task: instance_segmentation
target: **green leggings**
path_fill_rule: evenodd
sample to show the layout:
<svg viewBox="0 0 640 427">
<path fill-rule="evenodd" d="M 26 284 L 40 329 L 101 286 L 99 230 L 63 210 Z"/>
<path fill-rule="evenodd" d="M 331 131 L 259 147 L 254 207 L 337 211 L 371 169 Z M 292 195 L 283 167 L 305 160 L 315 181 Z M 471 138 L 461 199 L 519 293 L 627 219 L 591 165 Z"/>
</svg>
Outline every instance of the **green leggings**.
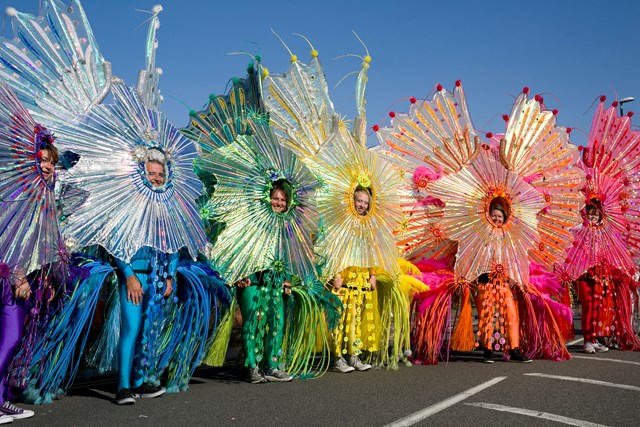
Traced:
<svg viewBox="0 0 640 427">
<path fill-rule="evenodd" d="M 282 347 L 284 324 L 284 309 L 282 289 L 271 289 L 265 286 L 250 286 L 239 291 L 238 296 L 239 305 L 242 313 L 243 321 L 242 335 L 244 348 L 246 355 L 246 365 L 252 369 L 261 365 L 267 368 L 282 368 L 278 363 L 282 355 Z"/>
</svg>

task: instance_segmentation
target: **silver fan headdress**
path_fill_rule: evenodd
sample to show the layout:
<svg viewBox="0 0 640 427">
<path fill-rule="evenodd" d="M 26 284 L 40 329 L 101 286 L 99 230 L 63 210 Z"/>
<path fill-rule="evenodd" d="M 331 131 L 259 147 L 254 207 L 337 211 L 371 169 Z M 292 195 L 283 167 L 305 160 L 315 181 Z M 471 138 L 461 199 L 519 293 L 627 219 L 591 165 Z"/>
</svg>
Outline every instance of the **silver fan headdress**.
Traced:
<svg viewBox="0 0 640 427">
<path fill-rule="evenodd" d="M 140 247 L 149 246 L 166 253 L 174 253 L 185 246 L 194 259 L 198 250 L 204 250 L 207 241 L 195 201 L 203 187 L 191 168 L 196 155 L 195 145 L 179 133 L 167 120 L 163 113 L 148 109 L 134 90 L 123 85 L 113 85 L 112 90 L 115 102 L 111 105 L 100 105 L 76 123 L 65 126 L 59 132 L 81 158 L 66 177 L 70 184 L 88 190 L 90 194 L 81 210 L 70 216 L 64 228 L 65 236 L 71 237 L 81 246 L 98 244 L 127 263 Z M 164 184 L 156 189 L 147 176 L 148 164 L 153 162 L 163 165 Z"/>
</svg>

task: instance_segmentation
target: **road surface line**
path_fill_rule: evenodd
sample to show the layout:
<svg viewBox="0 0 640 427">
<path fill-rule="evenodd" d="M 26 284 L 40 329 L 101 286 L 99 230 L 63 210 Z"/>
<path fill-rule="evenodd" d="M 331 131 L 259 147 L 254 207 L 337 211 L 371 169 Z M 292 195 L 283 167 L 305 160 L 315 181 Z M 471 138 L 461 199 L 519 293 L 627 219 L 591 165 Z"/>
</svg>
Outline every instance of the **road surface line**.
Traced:
<svg viewBox="0 0 640 427">
<path fill-rule="evenodd" d="M 584 427 L 607 427 L 605 425 L 559 415 L 545 412 L 513 407 L 495 404 L 480 402 L 464 404 L 466 405 L 488 409 L 504 412 L 506 412 L 538 418 L 575 426 Z"/>
<path fill-rule="evenodd" d="M 384 427 L 407 427 L 417 423 L 470 397 L 498 383 L 507 378 L 506 376 L 495 377 L 495 378 L 444 400 L 407 416 L 389 424 Z"/>
<path fill-rule="evenodd" d="M 578 338 L 580 339 L 576 339 L 570 342 L 568 342 L 567 341 L 566 346 L 571 346 L 579 343 L 584 341 L 584 338 Z"/>
<path fill-rule="evenodd" d="M 618 388 L 635 391 L 640 391 L 640 387 L 622 384 L 618 384 L 604 381 L 583 378 L 564 376 L 550 375 L 539 373 L 526 373 L 522 375 L 539 377 L 555 379 L 578 382 L 605 386 Z"/>
<path fill-rule="evenodd" d="M 588 360 L 605 361 L 619 363 L 629 364 L 636 365 L 640 365 L 640 362 L 631 361 L 627 360 L 614 359 L 597 357 L 592 356 L 588 356 L 572 355 L 572 359 L 583 359 Z"/>
</svg>

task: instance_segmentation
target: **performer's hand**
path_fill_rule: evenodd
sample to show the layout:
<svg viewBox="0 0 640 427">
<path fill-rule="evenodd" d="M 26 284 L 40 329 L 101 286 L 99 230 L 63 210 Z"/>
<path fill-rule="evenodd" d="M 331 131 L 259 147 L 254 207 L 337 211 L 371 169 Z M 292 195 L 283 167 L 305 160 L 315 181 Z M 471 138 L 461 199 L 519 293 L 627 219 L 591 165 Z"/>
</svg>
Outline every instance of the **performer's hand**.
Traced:
<svg viewBox="0 0 640 427">
<path fill-rule="evenodd" d="M 342 286 L 343 282 L 343 280 L 340 274 L 339 274 L 335 276 L 333 280 L 333 286 L 335 290 L 339 290 Z"/>
<path fill-rule="evenodd" d="M 129 301 L 135 305 L 139 305 L 142 301 L 143 296 L 143 292 L 142 287 L 136 275 L 132 275 L 126 279 L 127 295 L 127 301 Z"/>
<path fill-rule="evenodd" d="M 286 295 L 290 295 L 291 293 L 291 283 L 289 280 L 285 280 L 283 283 L 284 294 Z"/>
<path fill-rule="evenodd" d="M 173 291 L 172 280 L 172 278 L 167 278 L 166 281 L 166 287 L 165 291 L 163 295 L 165 298 L 171 295 Z"/>
<path fill-rule="evenodd" d="M 55 289 L 51 286 L 50 286 L 47 288 L 50 293 L 47 302 L 49 304 L 51 304 L 55 298 L 56 294 Z"/>
<path fill-rule="evenodd" d="M 28 299 L 31 295 L 31 289 L 26 277 L 22 277 L 15 286 L 14 291 L 14 298 L 19 299 Z"/>
<path fill-rule="evenodd" d="M 247 277 L 245 277 L 235 283 L 235 285 L 239 288 L 245 288 L 251 286 L 251 280 Z"/>
<path fill-rule="evenodd" d="M 376 288 L 377 283 L 377 279 L 376 275 L 371 275 L 369 281 L 369 282 L 371 286 L 371 290 L 375 290 Z"/>
</svg>

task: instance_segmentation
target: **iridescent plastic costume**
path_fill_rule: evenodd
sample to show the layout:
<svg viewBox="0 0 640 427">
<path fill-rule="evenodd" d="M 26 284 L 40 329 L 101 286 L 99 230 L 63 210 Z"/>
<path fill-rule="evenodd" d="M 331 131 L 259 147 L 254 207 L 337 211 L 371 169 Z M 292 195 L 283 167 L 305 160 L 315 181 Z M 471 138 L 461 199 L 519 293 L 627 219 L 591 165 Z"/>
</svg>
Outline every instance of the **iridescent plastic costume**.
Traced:
<svg viewBox="0 0 640 427">
<path fill-rule="evenodd" d="M 376 129 L 386 156 L 396 163 L 405 176 L 403 206 L 408 207 L 403 222 L 401 248 L 411 260 L 420 265 L 433 248 L 441 247 L 443 253 L 456 253 L 454 275 L 440 274 L 441 284 L 419 298 L 413 337 L 417 359 L 436 364 L 443 349 L 473 350 L 476 340 L 489 350 L 510 350 L 520 345 L 530 357 L 569 358 L 557 320 L 571 321 L 570 309 L 551 300 L 548 295 L 560 293 L 560 284 L 548 278 L 554 264 L 566 258 L 565 249 L 573 242 L 569 226 L 578 223 L 579 190 L 584 182 L 584 174 L 576 167 L 578 152 L 568 141 L 568 131 L 555 125 L 555 113 L 544 109 L 541 96 L 529 101 L 527 87 L 517 99 L 510 115 L 503 116 L 508 125 L 504 135 L 487 134 L 484 141 L 472 124 L 462 86 L 458 80 L 453 94 L 439 86 L 432 100 L 418 102 L 413 97 L 409 114 L 392 114 L 392 127 Z M 475 338 L 471 323 L 470 292 L 475 289 L 478 294 L 479 327 Z M 489 210 L 498 203 L 507 210 L 502 223 L 493 222 Z M 453 300 L 460 301 L 462 309 L 457 316 L 451 310 Z"/>
<path fill-rule="evenodd" d="M 582 334 L 585 340 L 584 352 L 606 351 L 601 345 L 617 346 L 623 350 L 640 350 L 640 341 L 631 324 L 632 310 L 632 296 L 638 285 L 633 278 L 637 270 L 636 262 L 640 259 L 640 237 L 638 230 L 639 206 L 637 202 L 637 195 L 640 184 L 637 173 L 640 169 L 640 132 L 631 129 L 631 115 L 619 117 L 617 111 L 617 101 L 607 108 L 603 95 L 596 109 L 589 137 L 589 144 L 584 150 L 580 167 L 585 172 L 587 181 L 581 192 L 586 205 L 582 211 L 583 224 L 574 228 L 575 244 L 569 250 L 562 272 L 570 278 L 577 281 L 578 297 L 582 306 Z"/>
<path fill-rule="evenodd" d="M 356 85 L 356 103 L 358 115 L 351 130 L 335 113 L 317 51 L 312 47 L 310 64 L 301 63 L 295 55 L 291 54 L 291 65 L 287 73 L 282 75 L 270 75 L 265 78 L 265 104 L 280 141 L 300 155 L 318 177 L 322 184 L 317 194 L 318 208 L 322 221 L 315 248 L 323 262 L 321 266 L 323 280 L 327 282 L 340 272 L 344 283 L 341 289 L 333 292 L 343 301 L 342 319 L 333 332 L 333 354 L 338 359 L 345 355 L 364 358 L 375 364 L 396 367 L 404 333 L 408 331 L 408 309 L 397 285 L 399 271 L 393 232 L 399 225 L 400 211 L 397 190 L 400 180 L 398 173 L 374 152 L 366 148 L 365 91 L 370 58 L 367 54 L 363 59 Z M 370 194 L 368 213 L 364 215 L 357 213 L 354 206 L 354 194 L 359 187 Z M 392 314 L 395 322 L 396 342 L 392 354 L 388 352 Z M 372 272 L 379 273 L 371 280 Z"/>
</svg>

